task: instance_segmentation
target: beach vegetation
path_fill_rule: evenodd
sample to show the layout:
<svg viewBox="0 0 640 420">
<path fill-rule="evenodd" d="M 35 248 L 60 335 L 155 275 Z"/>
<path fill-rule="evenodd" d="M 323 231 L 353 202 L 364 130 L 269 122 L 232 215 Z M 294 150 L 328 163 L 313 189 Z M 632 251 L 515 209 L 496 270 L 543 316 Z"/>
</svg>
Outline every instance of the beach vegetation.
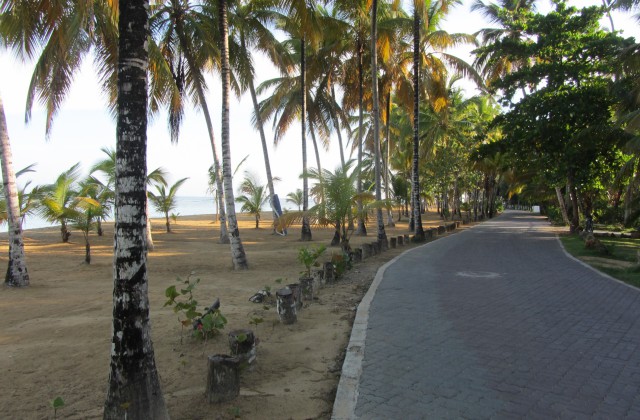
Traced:
<svg viewBox="0 0 640 420">
<path fill-rule="evenodd" d="M 260 185 L 255 175 L 249 172 L 245 172 L 245 176 L 239 188 L 240 195 L 236 198 L 237 202 L 242 204 L 241 211 L 249 214 L 255 217 L 255 229 L 259 228 L 260 216 L 262 207 L 268 201 L 268 197 L 266 189 L 264 185 Z"/>
<path fill-rule="evenodd" d="M 182 178 L 174 183 L 173 185 L 169 186 L 164 182 L 158 182 L 154 184 L 156 192 L 150 192 L 148 193 L 150 201 L 154 206 L 156 210 L 164 214 L 165 218 L 166 232 L 171 234 L 170 213 L 177 208 L 177 200 L 176 195 L 181 186 L 189 179 L 187 178 Z"/>
<path fill-rule="evenodd" d="M 61 239 L 63 243 L 67 243 L 71 234 L 68 227 L 69 222 L 76 216 L 76 208 L 77 202 L 76 197 L 78 197 L 77 183 L 80 177 L 80 163 L 76 163 L 68 169 L 59 175 L 54 183 L 43 186 L 43 193 L 40 202 L 41 205 L 39 210 L 42 217 L 52 223 L 56 223 L 60 224 Z"/>
</svg>

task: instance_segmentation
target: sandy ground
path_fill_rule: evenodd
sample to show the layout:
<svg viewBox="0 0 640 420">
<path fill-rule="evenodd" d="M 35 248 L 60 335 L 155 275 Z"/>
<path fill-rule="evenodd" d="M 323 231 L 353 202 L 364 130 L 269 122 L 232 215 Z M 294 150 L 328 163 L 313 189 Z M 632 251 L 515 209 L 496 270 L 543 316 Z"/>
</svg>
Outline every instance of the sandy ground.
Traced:
<svg viewBox="0 0 640 420">
<path fill-rule="evenodd" d="M 296 282 L 303 267 L 295 258 L 301 246 L 328 244 L 333 233 L 331 229 L 313 228 L 313 243 L 301 243 L 299 228 L 293 227 L 288 237 L 272 236 L 267 214 L 260 229 L 254 229 L 254 219 L 240 215 L 241 235 L 250 267 L 247 271 L 233 272 L 228 245 L 217 244 L 218 226 L 211 216 L 180 217 L 171 234 L 164 233 L 164 220 L 153 219 L 154 251 L 149 254 L 149 283 L 153 340 L 157 365 L 170 415 L 175 419 L 302 419 L 329 418 L 339 377 L 344 350 L 347 344 L 356 307 L 372 280 L 378 267 L 405 250 L 408 246 L 389 251 L 358 264 L 336 283 L 321 289 L 318 299 L 308 303 L 299 315 L 298 323 L 288 326 L 280 323 L 275 309 L 249 302 L 249 297 L 267 285 L 274 289 L 283 287 L 275 281 L 282 277 L 282 285 Z M 2 288 L 0 310 L 0 419 L 36 419 L 53 418 L 52 399 L 62 397 L 66 404 L 56 413 L 59 419 L 101 418 L 107 383 L 111 333 L 113 228 L 107 223 L 104 237 L 92 236 L 92 264 L 84 264 L 84 243 L 80 232 L 73 232 L 70 243 L 62 244 L 57 228 L 27 231 L 25 237 L 27 260 L 32 285 L 25 289 Z M 229 403 L 209 404 L 204 398 L 208 354 L 228 353 L 227 332 L 237 328 L 253 328 L 259 340 L 255 369 L 242 373 L 240 397 Z M 201 281 L 194 293 L 202 308 L 219 296 L 222 311 L 229 321 L 222 334 L 205 343 L 186 334 L 181 344 L 181 325 L 171 309 L 164 307 L 164 290 L 179 278 L 186 279 L 190 273 Z M 375 226 L 371 222 L 367 238 L 352 236 L 352 246 L 375 240 Z M 386 231 L 389 237 L 408 233 L 406 219 Z M 7 241 L 4 233 L 0 238 L 0 266 L 6 267 Z M 425 219 L 425 226 L 441 224 L 430 212 Z M 254 316 L 265 320 L 256 327 L 249 323 Z M 339 248 L 328 248 L 323 261 Z"/>
</svg>

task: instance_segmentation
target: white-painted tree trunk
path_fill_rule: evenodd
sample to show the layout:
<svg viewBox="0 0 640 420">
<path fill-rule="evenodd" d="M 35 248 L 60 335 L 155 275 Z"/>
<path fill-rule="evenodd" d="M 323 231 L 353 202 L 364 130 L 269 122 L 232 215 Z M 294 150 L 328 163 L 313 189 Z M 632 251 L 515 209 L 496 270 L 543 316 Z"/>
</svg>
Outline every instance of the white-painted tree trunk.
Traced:
<svg viewBox="0 0 640 420">
<path fill-rule="evenodd" d="M 147 45 L 149 33 L 148 16 L 149 5 L 147 0 L 120 0 L 119 5 L 119 42 L 116 167 L 115 198 L 113 320 L 108 388 L 103 415 L 105 419 L 169 419 L 156 368 L 150 328 L 147 271 L 146 262 L 147 258 L 145 233 L 146 225 L 146 215 L 147 72 L 148 62 Z"/>
<path fill-rule="evenodd" d="M 248 268 L 246 256 L 240 236 L 235 210 L 235 202 L 233 189 L 231 159 L 230 141 L 229 120 L 229 102 L 230 80 L 228 34 L 227 15 L 227 4 L 226 0 L 220 0 L 219 7 L 220 26 L 222 33 L 222 49 L 221 53 L 222 59 L 221 68 L 222 90 L 222 150 L 224 189 L 228 221 L 230 245 L 231 249 L 233 266 L 235 270 L 244 269 Z"/>
<path fill-rule="evenodd" d="M 5 284 L 9 286 L 22 287 L 29 285 L 29 276 L 25 259 L 24 245 L 22 233 L 18 192 L 16 181 L 16 176 L 14 171 L 8 130 L 1 95 L 0 98 L 0 162 L 2 170 L 3 186 L 7 206 L 9 253 L 9 257 L 8 266 L 5 279 Z"/>
</svg>

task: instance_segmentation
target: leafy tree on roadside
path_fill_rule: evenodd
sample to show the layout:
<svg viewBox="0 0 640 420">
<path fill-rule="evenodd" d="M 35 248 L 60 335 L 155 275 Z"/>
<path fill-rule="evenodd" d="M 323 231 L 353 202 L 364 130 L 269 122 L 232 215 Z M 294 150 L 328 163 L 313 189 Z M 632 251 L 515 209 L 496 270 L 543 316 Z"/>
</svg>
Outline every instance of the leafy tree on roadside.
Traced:
<svg viewBox="0 0 640 420">
<path fill-rule="evenodd" d="M 495 120 L 503 129 L 505 146 L 517 160 L 517 166 L 526 171 L 535 170 L 545 175 L 548 185 L 566 183 L 572 203 L 571 230 L 575 231 L 579 224 L 578 202 L 581 186 L 593 181 L 604 168 L 612 165 L 619 147 L 624 139 L 620 129 L 615 127 L 612 117 L 612 108 L 616 100 L 613 94 L 614 76 L 619 67 L 616 60 L 621 50 L 632 44 L 632 40 L 601 30 L 599 24 L 604 9 L 597 7 L 578 9 L 568 6 L 564 0 L 554 0 L 555 9 L 546 15 L 523 12 L 518 20 L 507 24 L 526 35 L 518 40 L 504 39 L 480 48 L 478 53 L 492 56 L 487 65 L 505 55 L 518 60 L 529 59 L 532 66 L 515 70 L 494 81 L 492 89 L 501 94 L 502 105 L 509 111 Z M 592 208 L 584 207 L 585 216 L 590 215 Z M 527 93 L 520 99 L 521 92 Z"/>
</svg>

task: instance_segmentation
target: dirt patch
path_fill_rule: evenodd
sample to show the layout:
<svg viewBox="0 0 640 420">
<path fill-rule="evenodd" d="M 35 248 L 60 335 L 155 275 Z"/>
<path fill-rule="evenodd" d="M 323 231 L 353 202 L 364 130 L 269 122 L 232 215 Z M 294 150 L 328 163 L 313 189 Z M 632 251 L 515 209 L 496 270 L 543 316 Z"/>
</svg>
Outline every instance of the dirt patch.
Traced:
<svg viewBox="0 0 640 420">
<path fill-rule="evenodd" d="M 272 235 L 267 223 L 255 230 L 253 218 L 240 216 L 241 234 L 250 267 L 247 271 L 233 272 L 229 246 L 218 244 L 218 225 L 211 216 L 179 217 L 172 234 L 163 233 L 163 220 L 154 220 L 154 243 L 157 249 L 149 255 L 149 288 L 153 338 L 156 360 L 169 412 L 174 419 L 229 419 L 237 416 L 250 419 L 290 418 L 294 419 L 329 418 L 355 311 L 380 265 L 408 249 L 411 245 L 386 252 L 356 265 L 338 283 L 321 289 L 318 299 L 304 306 L 295 325 L 281 325 L 274 308 L 249 302 L 249 297 L 266 286 L 279 288 L 276 279 L 283 278 L 282 284 L 296 282 L 303 267 L 295 260 L 301 246 L 328 244 L 333 234 L 331 229 L 313 228 L 313 243 L 299 242 L 300 230 L 293 227 L 287 237 Z M 69 419 L 100 418 L 106 393 L 111 333 L 113 228 L 107 223 L 104 237 L 92 236 L 92 265 L 83 264 L 84 246 L 80 232 L 74 232 L 68 245 L 60 243 L 59 231 L 55 228 L 26 231 L 25 238 L 28 267 L 32 285 L 24 290 L 3 287 L 0 305 L 0 362 L 1 378 L 0 409 L 3 418 L 38 419 L 54 416 L 49 402 L 60 395 L 66 404 L 58 413 L 59 417 Z M 231 403 L 209 405 L 204 398 L 207 354 L 229 353 L 226 332 L 236 328 L 249 328 L 252 317 L 262 317 L 264 322 L 253 328 L 259 341 L 255 370 L 243 373 L 241 395 Z M 219 296 L 222 311 L 229 321 L 222 335 L 206 343 L 190 337 L 188 331 L 181 344 L 181 328 L 176 315 L 168 308 L 163 308 L 165 288 L 190 275 L 201 280 L 195 294 L 202 308 Z M 386 230 L 389 237 L 408 233 L 406 220 Z M 352 237 L 352 246 L 375 240 L 375 226 L 370 224 L 368 237 Z M 7 241 L 5 233 L 1 237 L 0 266 L 6 267 Z M 441 221 L 427 213 L 425 225 L 435 226 Z M 326 257 L 339 248 L 329 248 Z"/>
<path fill-rule="evenodd" d="M 590 265 L 597 267 L 611 268 L 616 269 L 626 269 L 634 267 L 636 264 L 632 262 L 612 259 L 608 258 L 600 257 L 585 256 L 581 256 L 579 259 Z"/>
</svg>

